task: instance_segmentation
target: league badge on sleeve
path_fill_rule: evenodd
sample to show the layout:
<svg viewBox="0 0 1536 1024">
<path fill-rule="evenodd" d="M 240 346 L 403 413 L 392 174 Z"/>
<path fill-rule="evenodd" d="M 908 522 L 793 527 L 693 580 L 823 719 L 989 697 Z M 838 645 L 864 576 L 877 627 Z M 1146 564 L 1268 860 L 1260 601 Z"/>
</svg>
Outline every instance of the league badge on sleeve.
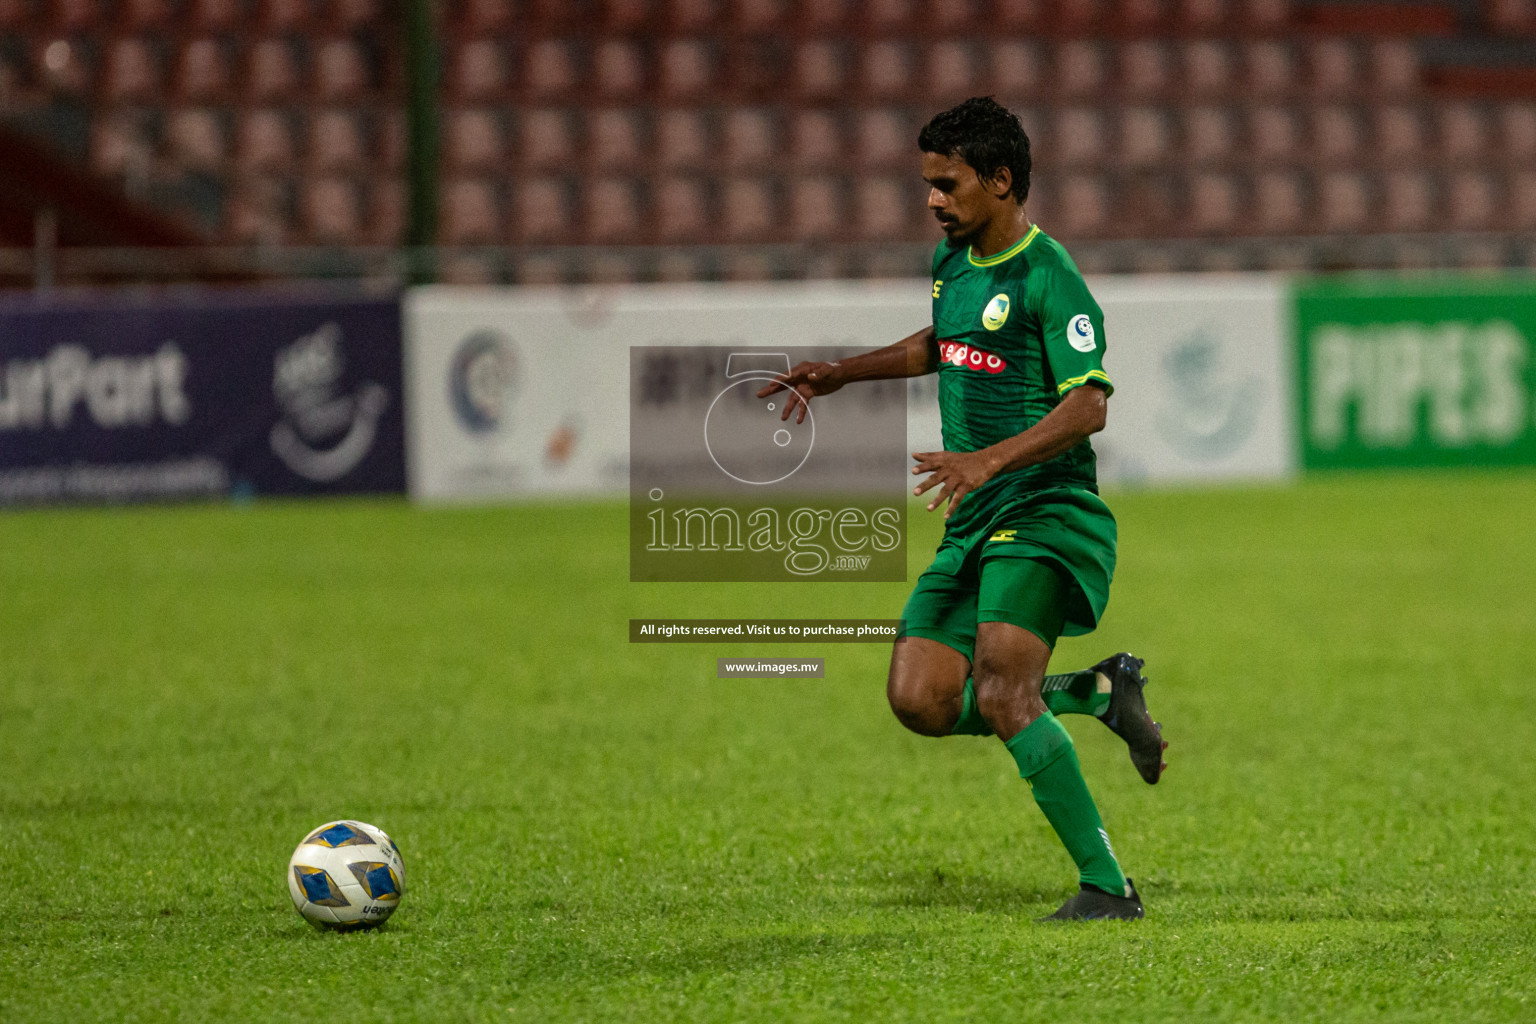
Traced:
<svg viewBox="0 0 1536 1024">
<path fill-rule="evenodd" d="M 1094 350 L 1096 343 L 1095 330 L 1088 314 L 1080 314 L 1072 318 L 1068 326 L 1067 337 L 1070 345 L 1076 350 L 1086 353 Z"/>
</svg>

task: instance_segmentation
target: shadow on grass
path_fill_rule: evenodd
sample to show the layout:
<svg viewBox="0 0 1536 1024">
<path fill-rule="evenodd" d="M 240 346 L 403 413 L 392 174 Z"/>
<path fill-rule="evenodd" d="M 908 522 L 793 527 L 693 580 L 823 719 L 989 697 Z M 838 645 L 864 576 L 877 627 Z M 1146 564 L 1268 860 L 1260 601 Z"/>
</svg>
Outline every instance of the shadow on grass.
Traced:
<svg viewBox="0 0 1536 1024">
<path fill-rule="evenodd" d="M 1074 892 L 1075 888 L 1028 886 L 1016 881 L 966 873 L 951 874 L 937 869 L 900 872 L 875 881 L 876 886 L 886 889 L 886 894 L 873 901 L 873 906 L 891 908 L 952 908 L 1004 914 L 1048 912 Z"/>
</svg>

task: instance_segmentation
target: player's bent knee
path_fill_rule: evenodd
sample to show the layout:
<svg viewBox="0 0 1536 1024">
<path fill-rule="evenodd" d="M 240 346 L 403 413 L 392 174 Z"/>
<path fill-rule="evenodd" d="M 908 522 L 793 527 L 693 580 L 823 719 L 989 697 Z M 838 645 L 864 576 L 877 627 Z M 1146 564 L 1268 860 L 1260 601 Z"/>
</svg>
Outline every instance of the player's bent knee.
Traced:
<svg viewBox="0 0 1536 1024">
<path fill-rule="evenodd" d="M 949 735 L 959 718 L 959 708 L 936 692 L 936 688 L 910 676 L 893 673 L 888 683 L 888 700 L 895 715 L 906 728 L 921 735 L 938 737 Z"/>
</svg>

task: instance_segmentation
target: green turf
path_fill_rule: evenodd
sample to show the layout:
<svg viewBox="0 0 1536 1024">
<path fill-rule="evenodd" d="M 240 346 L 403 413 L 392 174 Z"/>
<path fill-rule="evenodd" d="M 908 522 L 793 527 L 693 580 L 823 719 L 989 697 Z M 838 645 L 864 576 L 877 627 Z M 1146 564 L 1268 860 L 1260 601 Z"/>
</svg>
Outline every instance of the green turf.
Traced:
<svg viewBox="0 0 1536 1024">
<path fill-rule="evenodd" d="M 626 645 L 629 616 L 895 616 L 903 585 L 628 585 L 619 505 L 423 511 L 390 502 L 21 513 L 0 516 L 0 1021 L 754 1019 L 1071 1021 L 1529 1020 L 1536 1016 L 1535 792 L 1536 475 L 1512 473 L 1326 479 L 1290 489 L 1111 497 L 1122 526 L 1121 565 L 1106 622 L 1095 636 L 1064 642 L 1055 665 L 1072 668 L 1124 647 L 1148 657 L 1151 704 L 1174 744 L 1164 784 L 1144 787 L 1115 739 L 1093 720 L 1068 719 L 1115 844 L 1149 908 L 1141 924 L 1042 927 L 1031 922 L 1072 892 L 1073 871 L 996 740 L 906 735 L 884 707 L 884 646 Z M 292 911 L 283 880 L 288 854 L 310 827 L 346 815 L 390 830 L 405 852 L 411 890 L 401 911 L 378 934 L 315 934 Z M 771 682 L 713 679 L 717 654 L 825 655 L 827 679 Z M 935 522 L 914 529 L 914 565 L 932 548 Z"/>
</svg>

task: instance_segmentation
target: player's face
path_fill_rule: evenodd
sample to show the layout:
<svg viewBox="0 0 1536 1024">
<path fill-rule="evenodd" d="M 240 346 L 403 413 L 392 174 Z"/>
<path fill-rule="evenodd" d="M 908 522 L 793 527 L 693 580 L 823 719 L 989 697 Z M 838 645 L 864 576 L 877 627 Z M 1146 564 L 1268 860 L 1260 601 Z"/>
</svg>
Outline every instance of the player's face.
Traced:
<svg viewBox="0 0 1536 1024">
<path fill-rule="evenodd" d="M 923 155 L 923 178 L 929 185 L 928 207 L 939 221 L 951 243 L 958 244 L 974 237 L 991 219 L 1001 202 L 993 189 L 980 180 L 975 170 L 961 158 L 926 151 Z"/>
</svg>

